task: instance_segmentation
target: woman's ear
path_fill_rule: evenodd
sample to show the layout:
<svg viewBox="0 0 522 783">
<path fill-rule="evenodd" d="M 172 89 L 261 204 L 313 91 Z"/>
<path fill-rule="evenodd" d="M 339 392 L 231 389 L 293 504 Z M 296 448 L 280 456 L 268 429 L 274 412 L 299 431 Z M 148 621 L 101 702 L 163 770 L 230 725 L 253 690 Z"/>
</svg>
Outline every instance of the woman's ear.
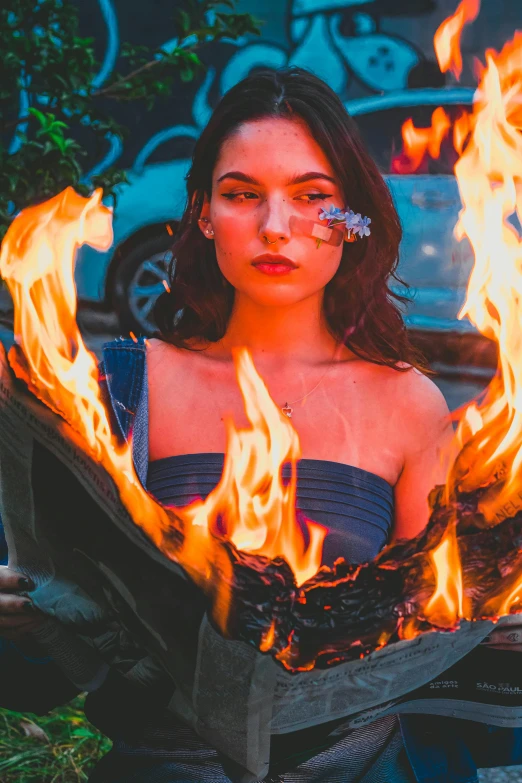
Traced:
<svg viewBox="0 0 522 783">
<path fill-rule="evenodd" d="M 213 239 L 214 235 L 214 231 L 211 224 L 210 219 L 210 204 L 207 196 L 205 193 L 204 197 L 204 201 L 202 206 L 200 215 L 198 219 L 198 224 L 201 230 L 205 237 L 209 239 Z"/>
</svg>

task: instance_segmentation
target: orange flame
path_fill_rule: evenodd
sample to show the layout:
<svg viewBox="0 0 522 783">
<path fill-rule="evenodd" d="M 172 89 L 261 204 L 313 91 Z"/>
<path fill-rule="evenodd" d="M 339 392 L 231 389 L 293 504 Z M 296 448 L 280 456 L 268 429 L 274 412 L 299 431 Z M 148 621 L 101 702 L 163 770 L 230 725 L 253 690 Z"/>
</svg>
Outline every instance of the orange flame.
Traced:
<svg viewBox="0 0 522 783">
<path fill-rule="evenodd" d="M 70 187 L 59 195 L 40 205 L 23 210 L 13 221 L 2 243 L 0 254 L 0 274 L 7 284 L 13 300 L 15 313 L 14 327 L 15 343 L 8 356 L 17 376 L 26 381 L 31 391 L 49 407 L 63 417 L 84 440 L 86 449 L 96 461 L 101 462 L 118 486 L 122 501 L 156 546 L 172 559 L 176 560 L 170 532 L 181 529 L 181 521 L 161 507 L 145 492 L 134 471 L 131 449 L 126 445 L 121 447 L 113 436 L 105 407 L 100 396 L 96 358 L 86 348 L 76 323 L 76 299 L 73 270 L 76 251 L 84 242 L 100 250 L 108 249 L 112 242 L 112 211 L 101 203 L 102 191 L 97 189 L 90 198 L 81 197 Z M 192 568 L 194 577 L 200 585 L 205 582 L 204 569 Z"/>
<path fill-rule="evenodd" d="M 462 155 L 465 143 L 469 135 L 471 130 L 470 117 L 468 112 L 463 111 L 457 119 L 455 120 L 453 130 L 453 144 L 455 149 L 459 155 Z"/>
<path fill-rule="evenodd" d="M 522 460 L 521 442 L 522 426 L 522 364 L 519 357 L 522 340 L 521 298 L 522 294 L 522 253 L 520 233 L 509 217 L 522 215 L 521 183 L 522 177 L 522 115 L 518 110 L 522 91 L 522 34 L 517 34 L 498 56 L 490 50 L 487 54 L 487 66 L 478 92 L 480 96 L 472 120 L 472 135 L 455 169 L 463 206 L 455 231 L 458 238 L 468 236 L 474 251 L 475 261 L 469 281 L 466 300 L 458 317 L 467 315 L 482 333 L 495 339 L 499 348 L 500 375 L 490 387 L 483 402 L 469 407 L 458 431 L 463 441 L 469 431 L 473 434 L 483 458 L 468 466 L 465 485 L 482 486 L 493 471 L 497 477 L 501 462 L 507 479 L 503 492 L 492 503 L 484 502 L 483 507 L 492 521 L 495 509 L 519 485 Z M 512 124 L 517 117 L 521 122 L 520 127 Z"/>
<path fill-rule="evenodd" d="M 483 399 L 468 406 L 459 424 L 457 435 L 460 443 L 465 445 L 456 461 L 451 478 L 452 485 L 464 491 L 483 487 L 479 508 L 488 524 L 494 524 L 522 510 L 522 366 L 521 357 L 522 335 L 522 238 L 516 222 L 522 215 L 522 34 L 518 32 L 499 54 L 489 49 L 486 55 L 486 64 L 478 90 L 474 113 L 470 120 L 471 136 L 455 168 L 463 207 L 455 231 L 457 238 L 468 237 L 474 252 L 474 264 L 469 280 L 466 300 L 458 317 L 467 316 L 483 334 L 497 342 L 499 353 L 499 370 Z M 522 579 L 506 579 L 494 602 L 488 604 L 487 614 L 506 614 L 519 598 Z"/>
<path fill-rule="evenodd" d="M 431 126 L 427 128 L 416 128 L 411 117 L 404 123 L 401 130 L 403 142 L 403 154 L 395 158 L 392 163 L 392 172 L 402 174 L 412 173 L 418 170 L 428 154 L 432 158 L 440 157 L 441 144 L 451 128 L 451 121 L 447 114 L 442 107 L 438 107 L 432 114 Z"/>
<path fill-rule="evenodd" d="M 423 612 L 427 620 L 438 627 L 454 627 L 458 620 L 464 616 L 462 574 L 457 540 L 454 527 L 451 527 L 445 535 L 440 544 L 429 554 L 436 577 L 436 588 Z"/>
<path fill-rule="evenodd" d="M 239 350 L 233 358 L 251 429 L 236 430 L 232 422 L 227 422 L 228 445 L 222 480 L 205 502 L 199 501 L 183 509 L 164 509 L 145 491 L 135 473 L 130 445 L 119 446 L 114 437 L 100 396 L 96 358 L 86 349 L 76 323 L 76 300 L 73 269 L 76 249 L 84 243 L 106 250 L 112 242 L 111 210 L 101 204 L 101 189 L 86 200 L 69 188 L 44 204 L 24 210 L 13 221 L 1 246 L 0 273 L 7 283 L 15 306 L 15 338 L 22 351 L 15 345 L 9 357 L 14 370 L 43 402 L 61 415 L 82 437 L 93 458 L 101 462 L 117 485 L 124 505 L 158 548 L 170 559 L 177 561 L 213 599 L 219 623 L 225 630 L 230 598 L 228 587 L 231 565 L 221 542 L 231 540 L 237 547 L 267 557 L 285 556 L 299 585 L 319 570 L 326 529 L 312 522 L 298 524 L 295 507 L 296 489 L 296 462 L 300 455 L 299 439 L 288 418 L 273 403 L 246 350 Z M 285 461 L 291 463 L 291 480 L 285 486 L 280 472 Z M 183 534 L 183 544 L 174 544 L 173 530 Z"/>
<path fill-rule="evenodd" d="M 430 128 L 416 128 L 411 118 L 402 125 L 403 153 L 392 160 L 391 172 L 401 174 L 412 173 L 419 170 L 427 155 L 434 159 L 439 158 L 442 142 L 448 134 L 451 127 L 450 119 L 442 107 L 438 107 L 433 114 Z M 477 18 L 480 8 L 480 0 L 462 0 L 455 13 L 446 19 L 439 27 L 434 36 L 434 45 L 440 69 L 443 73 L 451 69 L 458 79 L 462 70 L 462 60 L 460 41 L 463 27 Z M 463 113 L 454 123 L 453 134 L 454 149 L 461 155 L 470 130 L 469 117 L 467 113 Z"/>
<path fill-rule="evenodd" d="M 296 495 L 297 477 L 295 465 L 300 455 L 299 439 L 288 418 L 274 405 L 262 380 L 256 373 L 248 351 L 239 351 L 234 356 L 237 373 L 247 417 L 252 425 L 251 429 L 237 430 L 231 421 L 227 421 L 227 452 L 221 481 L 204 501 L 198 501 L 178 513 L 193 526 L 207 526 L 209 519 L 220 519 L 227 535 L 239 549 L 272 558 L 283 554 L 288 557 L 299 585 L 315 574 L 320 564 L 326 529 L 314 522 L 305 522 L 309 540 L 308 547 L 296 517 Z M 282 464 L 290 462 L 293 474 L 285 487 L 280 476 Z"/>
<path fill-rule="evenodd" d="M 465 408 L 459 422 L 456 441 L 461 448 L 447 485 L 446 497 L 451 497 L 456 487 L 463 492 L 484 488 L 479 507 L 487 524 L 494 524 L 522 510 L 522 361 L 522 237 L 516 226 L 522 215 L 522 34 L 518 32 L 500 53 L 488 49 L 472 113 L 463 113 L 453 125 L 453 143 L 460 157 L 455 169 L 463 206 L 455 232 L 458 239 L 468 238 L 474 251 L 475 263 L 469 282 L 466 301 L 458 317 L 467 316 L 485 336 L 496 341 L 499 349 L 499 371 L 481 402 L 474 401 Z M 430 555 L 436 578 L 436 588 L 424 611 L 425 617 L 435 624 L 450 627 L 468 611 L 462 604 L 462 577 L 455 534 L 449 531 L 438 548 Z M 418 169 L 426 155 L 439 156 L 441 142 L 450 127 L 441 108 L 437 120 L 433 114 L 431 129 L 416 129 L 410 119 L 403 127 L 404 155 L 395 163 L 395 170 L 413 171 Z M 461 64 L 459 42 L 463 25 L 475 18 L 479 10 L 479 2 L 465 3 L 438 29 L 435 43 L 442 71 L 455 66 L 460 74 Z M 514 605 L 519 606 L 522 593 L 522 577 L 516 577 L 517 570 L 482 610 L 488 617 L 508 613 Z M 418 624 L 412 620 L 401 629 L 402 638 L 410 638 L 418 632 Z"/>
<path fill-rule="evenodd" d="M 480 0 L 462 0 L 454 14 L 445 20 L 436 31 L 434 38 L 434 46 L 439 66 L 442 72 L 452 71 L 458 80 L 462 72 L 462 59 L 460 43 L 462 32 L 465 25 L 474 21 L 480 12 Z"/>
<path fill-rule="evenodd" d="M 267 652 L 271 649 L 275 639 L 275 621 L 273 620 L 265 634 L 263 636 L 259 648 L 261 652 Z"/>
</svg>

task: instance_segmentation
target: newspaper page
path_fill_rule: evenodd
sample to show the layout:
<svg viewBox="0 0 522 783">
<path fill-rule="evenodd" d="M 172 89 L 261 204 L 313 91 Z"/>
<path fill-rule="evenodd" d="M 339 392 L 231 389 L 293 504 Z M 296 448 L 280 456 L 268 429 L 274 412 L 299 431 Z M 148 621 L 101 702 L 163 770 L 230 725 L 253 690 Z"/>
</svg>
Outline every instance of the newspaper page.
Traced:
<svg viewBox="0 0 522 783">
<path fill-rule="evenodd" d="M 243 642 L 225 639 L 207 619 L 207 600 L 179 566 L 160 552 L 133 521 L 131 509 L 124 508 L 114 482 L 102 467 L 89 458 L 78 435 L 14 379 L 4 352 L 0 349 L 0 512 L 4 521 L 12 565 L 36 581 L 35 602 L 49 617 L 45 640 L 50 651 L 73 681 L 88 690 L 99 687 L 110 668 L 146 687 L 164 677 L 169 709 L 239 766 L 237 780 L 252 781 L 267 775 L 270 753 L 270 737 L 345 717 L 342 726 L 355 728 L 388 712 L 429 711 L 432 701 L 435 713 L 455 715 L 464 701 L 445 674 L 476 647 L 494 627 L 491 621 L 465 623 L 454 633 L 433 632 L 387 646 L 361 660 L 352 661 L 324 670 L 289 673 L 271 658 Z M 505 678 L 497 684 L 491 670 L 480 673 L 483 688 L 473 692 L 473 717 L 484 709 L 484 720 L 502 725 L 522 725 L 522 700 Z"/>
</svg>

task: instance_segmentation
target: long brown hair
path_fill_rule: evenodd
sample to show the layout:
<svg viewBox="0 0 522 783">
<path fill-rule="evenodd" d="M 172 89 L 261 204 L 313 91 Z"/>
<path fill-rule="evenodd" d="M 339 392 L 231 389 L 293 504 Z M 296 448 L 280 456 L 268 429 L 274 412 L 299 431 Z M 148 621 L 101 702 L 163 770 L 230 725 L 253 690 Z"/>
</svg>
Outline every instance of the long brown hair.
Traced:
<svg viewBox="0 0 522 783">
<path fill-rule="evenodd" d="M 161 338 L 179 347 L 190 348 L 189 341 L 196 338 L 215 343 L 225 334 L 234 302 L 234 288 L 222 275 L 217 262 L 214 244 L 205 239 L 198 226 L 204 195 L 211 196 L 213 171 L 223 143 L 242 123 L 272 117 L 303 120 L 337 172 L 346 202 L 353 210 L 371 218 L 371 236 L 352 243 L 345 243 L 338 271 L 325 288 L 324 311 L 328 326 L 334 336 L 362 358 L 400 370 L 416 367 L 426 371 L 424 358 L 411 343 L 398 304 L 410 301 L 389 287 L 390 277 L 407 287 L 397 274 L 399 245 L 402 235 L 400 221 L 387 186 L 359 136 L 358 129 L 337 95 L 325 82 L 303 68 L 291 67 L 277 70 L 263 70 L 245 78 L 225 94 L 217 106 L 196 144 L 187 180 L 188 202 L 175 239 L 170 274 L 170 292 L 160 295 L 154 314 Z"/>
</svg>

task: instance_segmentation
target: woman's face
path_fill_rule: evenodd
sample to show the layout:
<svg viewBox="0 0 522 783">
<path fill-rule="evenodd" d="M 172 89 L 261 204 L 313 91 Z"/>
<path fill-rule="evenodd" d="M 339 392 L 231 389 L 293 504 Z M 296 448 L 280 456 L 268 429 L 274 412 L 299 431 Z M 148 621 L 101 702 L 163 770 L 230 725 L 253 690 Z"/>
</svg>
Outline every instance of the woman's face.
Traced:
<svg viewBox="0 0 522 783">
<path fill-rule="evenodd" d="M 339 268 L 344 242 L 339 247 L 322 243 L 318 249 L 316 239 L 298 227 L 292 218 L 303 218 L 318 222 L 321 209 L 331 206 L 344 207 L 339 181 L 326 156 L 303 121 L 271 118 L 242 124 L 223 145 L 213 173 L 211 200 L 205 199 L 199 224 L 206 237 L 212 228 L 218 264 L 224 276 L 239 293 L 264 306 L 290 305 L 321 292 Z M 283 255 L 297 266 L 285 274 L 269 274 L 251 263 L 264 254 Z M 325 220 L 318 225 L 327 226 Z"/>
</svg>

